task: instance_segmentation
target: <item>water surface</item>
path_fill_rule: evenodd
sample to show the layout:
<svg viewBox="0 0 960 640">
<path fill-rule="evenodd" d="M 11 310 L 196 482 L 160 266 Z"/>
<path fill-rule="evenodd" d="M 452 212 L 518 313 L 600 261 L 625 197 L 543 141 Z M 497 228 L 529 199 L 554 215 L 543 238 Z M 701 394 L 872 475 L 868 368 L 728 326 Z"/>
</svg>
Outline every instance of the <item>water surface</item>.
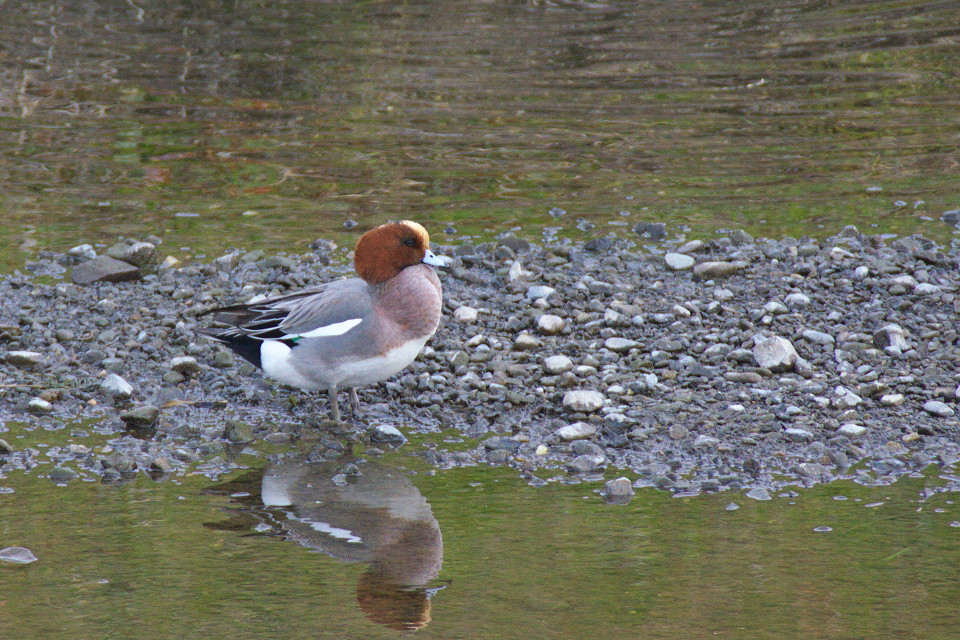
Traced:
<svg viewBox="0 0 960 640">
<path fill-rule="evenodd" d="M 564 233 L 602 235 L 639 220 L 663 220 L 696 236 L 733 225 L 768 236 L 828 234 L 851 222 L 873 231 L 950 236 L 937 219 L 944 210 L 958 208 L 958 54 L 960 11 L 954 1 L 729 2 L 318 2 L 294 0 L 272 3 L 96 2 L 0 2 L 4 48 L 0 61 L 0 227 L 7 238 L 0 249 L 10 267 L 36 249 L 156 233 L 178 257 L 220 251 L 231 245 L 299 251 L 319 234 L 352 243 L 346 221 L 366 226 L 390 217 L 426 220 L 435 233 L 454 222 L 446 241 L 513 228 L 536 238 L 544 226 L 559 226 Z"/>
<path fill-rule="evenodd" d="M 839 482 L 758 502 L 737 493 L 680 498 L 644 488 L 625 506 L 606 505 L 591 485 L 530 487 L 511 470 L 480 467 L 425 474 L 415 459 L 400 455 L 378 470 L 358 463 L 372 478 L 337 486 L 328 466 L 267 466 L 266 477 L 283 478 L 294 505 L 263 506 L 258 493 L 264 477 L 262 461 L 213 482 L 200 474 L 155 483 L 143 475 L 121 487 L 80 480 L 56 487 L 44 476 L 44 464 L 28 473 L 11 471 L 0 483 L 14 492 L 0 494 L 0 545 L 29 547 L 39 559 L 28 566 L 0 563 L 0 631 L 6 637 L 120 638 L 145 627 L 158 638 L 398 637 L 398 618 L 414 612 L 418 638 L 451 638 L 714 637 L 789 638 L 952 638 L 958 626 L 960 511 L 953 494 L 929 491 L 943 485 L 935 471 L 884 488 Z M 395 571 L 416 583 L 407 589 L 378 589 L 377 577 Z M 365 539 L 350 551 L 352 534 Z M 391 483 L 377 479 L 381 473 L 393 474 Z"/>
</svg>

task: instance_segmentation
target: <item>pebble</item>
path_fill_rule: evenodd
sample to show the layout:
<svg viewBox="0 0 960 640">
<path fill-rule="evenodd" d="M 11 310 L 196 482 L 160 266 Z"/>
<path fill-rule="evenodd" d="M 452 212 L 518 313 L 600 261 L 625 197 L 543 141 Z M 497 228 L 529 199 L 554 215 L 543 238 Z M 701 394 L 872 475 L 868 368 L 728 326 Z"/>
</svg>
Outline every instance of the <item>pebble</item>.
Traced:
<svg viewBox="0 0 960 640">
<path fill-rule="evenodd" d="M 27 407 L 30 412 L 36 414 L 46 414 L 52 412 L 54 408 L 50 402 L 38 397 L 29 400 Z"/>
<path fill-rule="evenodd" d="M 551 336 L 559 334 L 563 329 L 565 325 L 564 320 L 558 316 L 550 314 L 545 314 L 537 317 L 537 327 L 540 333 L 547 336 Z"/>
<path fill-rule="evenodd" d="M 589 438 L 593 437 L 596 433 L 596 428 L 590 424 L 582 422 L 577 422 L 560 428 L 555 431 L 554 435 L 560 439 L 567 442 Z"/>
<path fill-rule="evenodd" d="M 947 417 L 955 415 L 955 410 L 943 402 L 934 400 L 931 400 L 926 402 L 923 406 L 924 411 L 934 416 L 941 417 Z"/>
<path fill-rule="evenodd" d="M 604 397 L 600 392 L 593 390 L 570 390 L 564 395 L 562 403 L 566 409 L 578 412 L 591 413 L 600 409 L 604 403 Z"/>
<path fill-rule="evenodd" d="M 784 436 L 790 440 L 804 442 L 812 441 L 814 437 L 813 433 L 805 429 L 799 428 L 788 428 L 783 431 Z"/>
<path fill-rule="evenodd" d="M 778 336 L 754 338 L 755 345 L 752 352 L 758 366 L 773 371 L 783 371 L 793 368 L 799 354 L 788 339 Z"/>
<path fill-rule="evenodd" d="M 466 305 L 462 305 L 454 311 L 454 319 L 460 322 L 469 323 L 475 323 L 478 319 L 478 311 L 474 308 Z"/>
<path fill-rule="evenodd" d="M 8 364 L 20 367 L 31 367 L 44 364 L 45 360 L 44 355 L 38 352 L 30 351 L 10 351 L 5 355 L 5 359 Z"/>
<path fill-rule="evenodd" d="M 676 253 L 670 252 L 664 255 L 664 262 L 668 268 L 674 271 L 684 271 L 693 268 L 696 262 L 694 258 L 683 253 Z"/>
<path fill-rule="evenodd" d="M 120 414 L 120 418 L 129 428 L 145 428 L 153 426 L 156 423 L 160 413 L 158 408 L 152 405 L 141 405 Z"/>
<path fill-rule="evenodd" d="M 864 435 L 867 431 L 866 427 L 852 423 L 845 423 L 838 428 L 837 432 L 842 435 L 853 438 L 858 438 Z"/>
<path fill-rule="evenodd" d="M 898 393 L 889 393 L 881 396 L 879 400 L 880 404 L 886 406 L 899 406 L 905 403 L 905 395 Z"/>
<path fill-rule="evenodd" d="M 606 481 L 604 484 L 602 492 L 607 502 L 613 504 L 627 504 L 635 493 L 631 481 L 625 477 L 618 477 L 618 478 Z"/>
<path fill-rule="evenodd" d="M 832 335 L 819 331 L 811 329 L 805 329 L 801 334 L 804 339 L 815 344 L 828 345 L 834 345 L 836 341 Z"/>
<path fill-rule="evenodd" d="M 551 287 L 543 285 L 535 285 L 528 288 L 526 292 L 526 297 L 530 300 L 545 299 L 550 297 L 556 290 Z"/>
<path fill-rule="evenodd" d="M 745 496 L 754 500 L 760 501 L 764 501 L 771 500 L 772 498 L 769 492 L 766 488 L 759 487 L 755 487 L 746 492 Z"/>
<path fill-rule="evenodd" d="M 381 443 L 388 444 L 392 446 L 399 446 L 408 440 L 406 437 L 399 429 L 391 425 L 380 424 L 375 426 L 371 434 L 371 441 Z"/>
<path fill-rule="evenodd" d="M 97 254 L 93 247 L 89 244 L 81 244 L 68 250 L 69 255 L 82 260 L 90 260 L 96 257 Z"/>
<path fill-rule="evenodd" d="M 697 239 L 686 242 L 677 248 L 677 253 L 682 254 L 687 254 L 694 253 L 703 249 L 706 245 L 706 243 L 698 239 Z"/>
<path fill-rule="evenodd" d="M 606 339 L 604 343 L 605 348 L 617 353 L 625 353 L 638 347 L 639 343 L 637 341 L 618 337 L 612 337 Z"/>
<path fill-rule="evenodd" d="M 704 280 L 729 277 L 744 269 L 748 265 L 744 262 L 736 261 L 731 262 L 725 261 L 707 261 L 699 264 L 694 267 L 693 271 L 696 276 Z"/>
<path fill-rule="evenodd" d="M 805 309 L 811 305 L 811 299 L 806 294 L 795 292 L 786 296 L 784 303 L 787 308 L 793 310 L 800 310 Z"/>
<path fill-rule="evenodd" d="M 514 350 L 521 351 L 528 351 L 536 349 L 541 346 L 541 341 L 534 336 L 526 332 L 522 332 L 515 338 L 513 346 Z"/>
<path fill-rule="evenodd" d="M 556 355 L 544 358 L 544 368 L 545 372 L 551 375 L 557 375 L 573 369 L 573 362 L 569 357 L 562 355 Z"/>
<path fill-rule="evenodd" d="M 71 276 L 73 282 L 80 285 L 87 285 L 97 282 L 123 282 L 139 280 L 141 276 L 141 269 L 133 265 L 106 255 L 101 255 L 82 263 L 73 268 Z"/>
<path fill-rule="evenodd" d="M 132 396 L 134 391 L 132 385 L 117 374 L 111 373 L 104 378 L 100 385 L 100 391 L 110 399 L 116 401 L 124 401 L 129 400 Z"/>
<path fill-rule="evenodd" d="M 201 371 L 201 367 L 196 358 L 189 356 L 174 357 L 170 362 L 170 369 L 182 375 L 186 376 L 193 375 Z"/>
<path fill-rule="evenodd" d="M 572 473 L 585 473 L 597 470 L 603 468 L 606 462 L 605 456 L 593 454 L 583 454 L 575 457 L 567 466 L 568 470 Z"/>
</svg>

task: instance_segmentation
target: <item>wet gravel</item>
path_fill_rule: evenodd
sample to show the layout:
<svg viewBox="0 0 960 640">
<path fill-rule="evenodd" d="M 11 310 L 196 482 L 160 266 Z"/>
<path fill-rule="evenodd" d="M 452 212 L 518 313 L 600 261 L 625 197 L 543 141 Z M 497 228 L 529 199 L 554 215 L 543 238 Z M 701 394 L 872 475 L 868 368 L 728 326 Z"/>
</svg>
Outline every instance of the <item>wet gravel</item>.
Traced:
<svg viewBox="0 0 960 640">
<path fill-rule="evenodd" d="M 354 446 L 372 456 L 401 445 L 438 468 L 481 464 L 514 466 L 530 482 L 593 482 L 612 502 L 628 500 L 632 489 L 650 485 L 682 495 L 744 488 L 758 500 L 786 487 L 847 478 L 866 484 L 882 484 L 939 465 L 946 488 L 960 489 L 953 467 L 960 461 L 958 295 L 960 248 L 944 248 L 922 237 L 886 239 L 849 228 L 830 239 L 755 239 L 738 230 L 707 241 L 671 239 L 638 227 L 639 236 L 535 244 L 507 233 L 492 243 L 436 247 L 459 260 L 441 275 L 445 299 L 444 320 L 424 352 L 404 374 L 360 391 L 361 411 L 339 426 L 326 421 L 326 396 L 292 390 L 265 379 L 253 367 L 194 332 L 210 322 L 197 314 L 216 306 L 298 289 L 349 274 L 349 251 L 319 239 L 303 254 L 268 256 L 258 251 L 234 251 L 213 260 L 181 264 L 154 238 L 121 242 L 107 250 L 80 245 L 64 256 L 43 251 L 19 273 L 0 278 L 0 472 L 44 464 L 55 482 L 95 476 L 112 482 L 146 472 L 158 477 L 185 472 L 221 473 L 234 467 L 237 454 L 310 447 L 315 458 L 335 458 Z M 23 433 L 46 446 L 19 445 Z"/>
</svg>

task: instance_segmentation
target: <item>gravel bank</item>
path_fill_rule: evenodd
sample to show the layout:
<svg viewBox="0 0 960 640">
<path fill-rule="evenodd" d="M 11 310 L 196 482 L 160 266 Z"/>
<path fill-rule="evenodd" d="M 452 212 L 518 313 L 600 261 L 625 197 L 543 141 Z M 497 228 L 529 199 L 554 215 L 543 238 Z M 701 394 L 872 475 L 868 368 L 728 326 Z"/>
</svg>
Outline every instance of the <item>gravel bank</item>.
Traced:
<svg viewBox="0 0 960 640">
<path fill-rule="evenodd" d="M 596 482 L 622 474 L 636 487 L 653 486 L 681 494 L 745 488 L 759 500 L 791 484 L 808 485 L 845 477 L 877 485 L 939 464 L 949 489 L 960 488 L 950 469 L 960 460 L 958 295 L 960 251 L 919 237 L 885 240 L 850 228 L 830 240 L 755 240 L 739 230 L 706 242 L 607 237 L 586 242 L 540 246 L 507 234 L 494 243 L 438 247 L 459 261 L 441 276 L 445 297 L 444 321 L 425 351 L 403 375 L 360 391 L 360 415 L 346 414 L 348 428 L 325 423 L 326 399 L 275 385 L 239 359 L 193 332 L 209 320 L 196 315 L 213 307 L 308 286 L 350 273 L 348 251 L 318 240 L 302 255 L 265 256 L 260 252 L 232 252 L 206 263 L 180 264 L 165 256 L 157 238 L 117 244 L 101 256 L 90 246 L 79 246 L 66 255 L 42 253 L 20 273 L 0 279 L 0 471 L 49 463 L 52 480 L 65 481 L 89 474 L 117 480 L 145 470 L 158 476 L 198 469 L 215 474 L 231 468 L 236 451 L 256 453 L 260 442 L 292 449 L 310 442 L 316 457 L 334 458 L 351 440 L 364 442 L 369 456 L 419 433 L 407 446 L 438 468 L 479 464 L 514 465 L 530 481 Z M 43 450 L 17 446 L 17 433 L 40 429 L 58 433 Z M 610 500 L 620 500 L 632 490 L 624 481 L 606 483 Z"/>
</svg>

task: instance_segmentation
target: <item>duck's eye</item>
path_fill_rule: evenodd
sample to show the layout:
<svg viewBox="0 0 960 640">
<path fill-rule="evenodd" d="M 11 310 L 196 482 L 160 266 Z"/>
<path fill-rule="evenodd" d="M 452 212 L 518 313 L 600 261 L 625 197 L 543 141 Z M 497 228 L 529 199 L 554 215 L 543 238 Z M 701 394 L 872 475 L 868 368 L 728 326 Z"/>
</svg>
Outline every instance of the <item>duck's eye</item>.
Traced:
<svg viewBox="0 0 960 640">
<path fill-rule="evenodd" d="M 415 239 L 413 238 L 406 238 L 402 240 L 403 244 L 409 247 L 416 247 L 417 244 Z"/>
</svg>

